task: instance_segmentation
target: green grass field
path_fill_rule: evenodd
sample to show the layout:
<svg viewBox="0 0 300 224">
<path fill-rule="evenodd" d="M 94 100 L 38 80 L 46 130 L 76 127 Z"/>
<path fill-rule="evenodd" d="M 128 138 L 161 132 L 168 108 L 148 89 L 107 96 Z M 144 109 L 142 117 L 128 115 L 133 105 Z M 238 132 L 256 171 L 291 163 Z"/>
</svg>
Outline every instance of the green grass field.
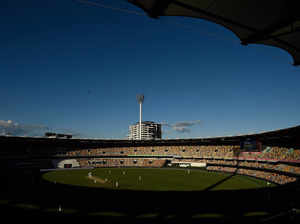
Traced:
<svg viewBox="0 0 300 224">
<path fill-rule="evenodd" d="M 43 178 L 48 181 L 63 184 L 99 188 L 110 188 L 124 190 L 137 190 L 160 191 L 199 191 L 207 189 L 214 190 L 226 190 L 249 189 L 267 187 L 267 182 L 253 178 L 239 175 L 230 176 L 231 174 L 215 172 L 210 172 L 203 170 L 191 169 L 190 172 L 186 169 L 175 169 L 143 168 L 98 168 L 100 169 L 86 170 L 65 170 L 49 172 L 43 175 Z M 88 178 L 88 173 L 92 172 L 92 178 Z M 270 184 L 269 187 L 274 185 Z"/>
</svg>

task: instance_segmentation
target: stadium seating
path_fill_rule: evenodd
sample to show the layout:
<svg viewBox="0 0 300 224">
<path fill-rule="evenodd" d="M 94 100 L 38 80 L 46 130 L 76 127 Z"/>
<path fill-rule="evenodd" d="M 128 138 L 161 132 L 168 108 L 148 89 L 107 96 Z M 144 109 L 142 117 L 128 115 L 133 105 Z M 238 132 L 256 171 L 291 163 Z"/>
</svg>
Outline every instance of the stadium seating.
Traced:
<svg viewBox="0 0 300 224">
<path fill-rule="evenodd" d="M 19 138 L 13 139 L 12 144 L 6 144 L 7 138 L 1 138 L 1 150 L 0 155 L 3 161 L 9 160 L 9 166 L 20 166 L 20 161 L 25 162 L 22 164 L 33 164 L 31 161 L 45 161 L 74 159 L 79 162 L 80 167 L 118 167 L 131 166 L 135 167 L 139 166 L 144 167 L 163 167 L 168 161 L 172 163 L 185 162 L 206 163 L 208 170 L 217 170 L 225 172 L 237 172 L 240 174 L 248 175 L 266 179 L 274 182 L 280 184 L 291 182 L 296 180 L 300 174 L 300 149 L 289 147 L 263 145 L 261 151 L 249 151 L 241 149 L 240 145 L 204 144 L 183 144 L 177 145 L 176 140 L 174 144 L 158 145 L 146 145 L 139 144 L 126 146 L 121 144 L 117 145 L 113 143 L 101 144 L 92 146 L 88 145 L 89 141 L 83 144 L 71 143 L 67 140 L 55 143 L 53 139 L 49 140 L 37 139 L 27 139 Z M 36 164 L 41 164 L 41 168 L 49 168 L 49 162 L 45 163 L 41 163 L 33 162 Z M 26 140 L 31 142 L 25 144 Z M 8 164 L 5 161 L 1 164 Z"/>
</svg>

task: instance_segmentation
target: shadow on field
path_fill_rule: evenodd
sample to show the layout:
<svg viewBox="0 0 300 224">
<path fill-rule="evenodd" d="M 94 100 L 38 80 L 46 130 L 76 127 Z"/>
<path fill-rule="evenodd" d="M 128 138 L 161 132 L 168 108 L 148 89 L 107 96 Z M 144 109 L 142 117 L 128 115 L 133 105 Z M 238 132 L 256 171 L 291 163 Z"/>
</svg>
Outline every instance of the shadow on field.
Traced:
<svg viewBox="0 0 300 224">
<path fill-rule="evenodd" d="M 83 216 L 88 220 L 92 219 L 110 222 L 149 223 L 197 223 L 201 222 L 210 223 L 251 223 L 255 222 L 268 223 L 274 223 L 274 216 L 276 221 L 285 220 L 284 223 L 290 222 L 299 221 L 299 216 L 295 215 L 293 218 L 290 214 L 291 206 L 291 199 L 297 193 L 293 190 L 282 187 L 278 187 L 273 189 L 263 189 L 228 191 L 210 191 L 174 192 L 133 191 L 125 190 L 115 190 L 83 187 L 49 183 L 41 179 L 39 172 L 34 172 L 29 175 L 21 175 L 17 172 L 6 175 L 3 178 L 0 202 L 0 206 L 2 217 L 6 216 L 35 216 L 68 217 L 68 219 L 76 219 Z M 298 201 L 293 201 L 293 206 L 299 206 Z"/>
<path fill-rule="evenodd" d="M 204 189 L 203 191 L 207 191 L 211 190 L 225 182 L 230 179 L 237 174 L 234 174 L 236 173 L 232 174 L 225 178 L 221 180 L 214 184 L 213 184 L 210 186 Z"/>
<path fill-rule="evenodd" d="M 236 164 L 234 167 L 235 169 L 234 173 L 223 179 L 208 187 L 203 190 L 205 191 L 209 191 L 213 189 L 230 179 L 235 176 L 238 172 L 240 162 L 239 157 L 241 152 L 239 150 L 235 150 L 234 152 L 234 156 L 237 157 Z"/>
</svg>

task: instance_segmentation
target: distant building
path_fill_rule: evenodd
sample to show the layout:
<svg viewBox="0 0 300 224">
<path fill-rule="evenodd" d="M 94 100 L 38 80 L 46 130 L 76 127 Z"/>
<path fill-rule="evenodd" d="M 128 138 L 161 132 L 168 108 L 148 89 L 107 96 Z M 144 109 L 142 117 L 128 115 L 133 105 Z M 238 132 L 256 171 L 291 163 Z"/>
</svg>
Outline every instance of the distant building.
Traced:
<svg viewBox="0 0 300 224">
<path fill-rule="evenodd" d="M 153 140 L 160 139 L 162 138 L 161 129 L 161 124 L 150 121 L 145 121 L 141 122 L 141 138 L 140 135 L 140 124 L 138 121 L 136 124 L 132 125 L 129 126 L 129 137 L 128 135 L 129 140 Z"/>
<path fill-rule="evenodd" d="M 45 137 L 50 138 L 60 138 L 71 139 L 72 137 L 72 135 L 70 134 L 63 134 L 48 132 L 46 132 L 45 135 Z"/>
</svg>

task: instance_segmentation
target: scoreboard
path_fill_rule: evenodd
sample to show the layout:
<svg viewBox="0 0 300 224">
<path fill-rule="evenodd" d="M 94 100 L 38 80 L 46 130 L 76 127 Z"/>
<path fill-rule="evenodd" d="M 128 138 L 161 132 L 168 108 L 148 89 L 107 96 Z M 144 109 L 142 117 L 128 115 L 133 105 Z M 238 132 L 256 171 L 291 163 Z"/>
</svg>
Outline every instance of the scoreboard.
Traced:
<svg viewBox="0 0 300 224">
<path fill-rule="evenodd" d="M 251 139 L 246 139 L 245 141 L 241 141 L 240 148 L 246 151 L 261 151 L 262 149 L 262 143 L 260 141 Z"/>
</svg>

